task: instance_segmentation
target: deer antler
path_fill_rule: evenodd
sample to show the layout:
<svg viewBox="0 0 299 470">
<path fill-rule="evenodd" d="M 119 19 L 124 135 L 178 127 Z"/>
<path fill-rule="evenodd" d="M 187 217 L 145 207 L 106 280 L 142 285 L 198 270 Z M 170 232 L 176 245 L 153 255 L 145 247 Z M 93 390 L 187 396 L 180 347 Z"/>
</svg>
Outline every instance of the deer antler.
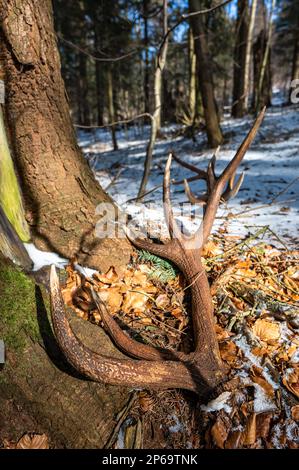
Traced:
<svg viewBox="0 0 299 470">
<path fill-rule="evenodd" d="M 185 192 L 189 200 L 192 204 L 206 205 L 218 181 L 225 176 L 226 188 L 220 198 L 220 202 L 226 202 L 231 198 L 236 196 L 244 180 L 244 173 L 241 174 L 236 183 L 235 182 L 236 171 L 254 137 L 259 126 L 264 116 L 266 108 L 264 108 L 258 117 L 253 127 L 245 140 L 240 147 L 235 157 L 221 175 L 218 178 L 215 173 L 215 169 L 216 159 L 220 149 L 219 146 L 209 163 L 206 171 L 198 168 L 182 160 L 173 153 L 173 157 L 180 165 L 198 174 L 192 180 L 201 179 L 205 181 L 207 185 L 207 192 L 197 197 L 192 191 L 186 179 L 184 181 Z"/>
<path fill-rule="evenodd" d="M 127 354 L 143 360 L 117 360 L 100 355 L 86 348 L 73 332 L 67 319 L 55 269 L 52 266 L 50 281 L 52 319 L 57 340 L 62 350 L 71 364 L 82 373 L 96 381 L 132 386 L 138 386 L 154 388 L 183 388 L 201 393 L 214 390 L 225 377 L 225 371 L 221 360 L 214 326 L 213 305 L 207 276 L 201 262 L 202 249 L 210 233 L 217 209 L 222 198 L 229 197 L 229 192 L 233 193 L 243 180 L 242 175 L 235 186 L 233 180 L 236 171 L 263 120 L 265 109 L 260 114 L 234 157 L 219 177 L 215 176 L 215 156 L 211 160 L 207 172 L 196 170 L 198 176 L 207 182 L 208 192 L 205 203 L 205 213 L 200 227 L 193 235 L 188 237 L 181 232 L 174 218 L 170 200 L 170 172 L 172 153 L 168 158 L 165 169 L 163 187 L 164 212 L 171 239 L 165 244 L 153 243 L 146 239 L 133 239 L 128 232 L 128 237 L 135 246 L 172 261 L 178 266 L 184 275 L 191 291 L 194 340 L 194 352 L 186 354 L 144 345 L 128 337 L 109 314 L 97 295 L 93 293 L 94 300 L 100 312 L 106 329 L 119 348 Z"/>
</svg>

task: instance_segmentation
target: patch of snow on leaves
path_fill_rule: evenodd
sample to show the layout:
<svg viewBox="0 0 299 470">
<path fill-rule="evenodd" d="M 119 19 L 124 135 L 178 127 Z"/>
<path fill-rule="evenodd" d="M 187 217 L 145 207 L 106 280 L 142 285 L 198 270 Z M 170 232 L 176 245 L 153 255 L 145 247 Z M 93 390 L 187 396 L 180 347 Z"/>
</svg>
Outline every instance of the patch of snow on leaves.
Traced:
<svg viewBox="0 0 299 470">
<path fill-rule="evenodd" d="M 272 436 L 271 441 L 275 449 L 282 449 L 283 447 L 280 441 L 281 435 L 282 437 L 282 431 L 281 426 L 278 422 L 278 424 L 275 424 L 272 431 Z"/>
<path fill-rule="evenodd" d="M 227 404 L 227 402 L 231 396 L 231 392 L 222 392 L 216 399 L 212 400 L 206 405 L 201 405 L 201 410 L 207 412 L 211 412 L 218 411 L 222 409 L 228 414 L 231 413 L 232 409 L 230 405 Z"/>
<path fill-rule="evenodd" d="M 268 398 L 262 387 L 255 383 L 253 383 L 254 389 L 255 389 L 254 396 L 254 412 L 256 413 L 260 413 L 264 412 L 273 411 L 277 408 L 274 402 Z"/>
<path fill-rule="evenodd" d="M 171 414 L 171 419 L 174 420 L 175 424 L 171 426 L 169 426 L 169 429 L 170 433 L 184 432 L 185 428 L 184 424 L 181 423 L 178 418 L 174 413 L 172 416 Z"/>
<path fill-rule="evenodd" d="M 297 349 L 294 353 L 291 358 L 291 363 L 295 363 L 294 364 L 299 362 L 299 348 L 297 348 Z"/>
<path fill-rule="evenodd" d="M 254 355 L 251 351 L 250 345 L 247 343 L 246 338 L 243 337 L 235 341 L 235 344 L 241 349 L 245 356 L 250 362 L 263 370 L 263 375 L 266 380 L 271 384 L 274 389 L 278 389 L 279 388 L 279 384 L 278 384 L 273 380 L 271 376 L 267 370 L 263 365 L 258 357 Z"/>
</svg>

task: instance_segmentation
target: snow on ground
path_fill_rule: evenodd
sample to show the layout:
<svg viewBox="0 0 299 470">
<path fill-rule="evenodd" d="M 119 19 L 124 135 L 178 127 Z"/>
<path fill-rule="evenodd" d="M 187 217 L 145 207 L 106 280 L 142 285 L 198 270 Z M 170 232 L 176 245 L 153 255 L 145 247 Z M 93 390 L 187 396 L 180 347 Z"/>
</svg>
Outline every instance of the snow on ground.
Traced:
<svg viewBox="0 0 299 470">
<path fill-rule="evenodd" d="M 268 225 L 278 236 L 283 238 L 289 247 L 295 245 L 299 227 L 299 201 L 297 196 L 299 188 L 299 107 L 273 107 L 269 109 L 255 140 L 240 166 L 240 172 L 245 171 L 245 180 L 237 196 L 219 209 L 214 226 L 214 231 L 227 221 L 228 232 L 232 235 L 242 235 L 255 230 L 255 227 Z M 110 131 L 99 129 L 89 132 L 78 131 L 79 143 L 83 150 L 101 185 L 106 188 L 117 175 L 115 181 L 108 188 L 109 193 L 121 207 L 142 225 L 145 220 L 157 223 L 157 230 L 161 225 L 165 228 L 162 205 L 162 187 L 147 195 L 142 204 L 129 200 L 136 197 L 143 172 L 146 145 L 148 140 L 149 127 L 136 126 L 127 130 L 118 132 L 119 151 L 112 151 Z M 213 153 L 208 149 L 204 132 L 197 133 L 196 142 L 179 135 L 179 126 L 170 126 L 162 129 L 165 139 L 160 139 L 156 144 L 152 171 L 147 190 L 162 184 L 164 167 L 169 151 L 174 150 L 181 159 L 205 169 Z M 252 117 L 241 119 L 226 118 L 222 123 L 225 140 L 218 157 L 216 171 L 220 172 L 230 160 L 252 125 Z M 172 185 L 172 200 L 176 215 L 180 213 L 180 205 L 188 201 L 182 186 Z M 187 211 L 181 219 L 189 231 L 198 225 L 200 218 L 196 216 L 195 220 L 190 216 L 195 207 L 183 206 Z M 178 179 L 195 175 L 173 161 L 171 178 Z M 190 183 L 192 190 L 197 194 L 204 189 L 203 182 Z"/>
</svg>

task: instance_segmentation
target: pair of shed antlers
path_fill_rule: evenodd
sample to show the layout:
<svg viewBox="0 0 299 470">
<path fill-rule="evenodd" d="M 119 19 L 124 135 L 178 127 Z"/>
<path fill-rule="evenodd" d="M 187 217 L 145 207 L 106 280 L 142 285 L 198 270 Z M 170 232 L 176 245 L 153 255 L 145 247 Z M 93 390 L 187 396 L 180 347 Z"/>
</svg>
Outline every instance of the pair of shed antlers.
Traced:
<svg viewBox="0 0 299 470">
<path fill-rule="evenodd" d="M 164 212 L 171 239 L 165 244 L 152 243 L 149 239 L 132 239 L 127 235 L 135 246 L 171 261 L 182 271 L 191 290 L 192 307 L 191 311 L 194 337 L 194 351 L 189 354 L 156 348 L 131 339 L 117 324 L 95 292 L 92 292 L 94 302 L 99 310 L 106 330 L 119 349 L 133 359 L 117 359 L 96 353 L 85 346 L 77 337 L 71 328 L 67 317 L 58 279 L 54 265 L 51 267 L 50 282 L 51 306 L 52 321 L 58 343 L 69 363 L 85 376 L 95 381 L 117 385 L 155 389 L 181 388 L 193 391 L 200 395 L 205 395 L 211 392 L 225 380 L 225 371 L 221 360 L 215 331 L 212 298 L 206 273 L 201 262 L 202 249 L 210 234 L 219 204 L 234 196 L 238 191 L 242 183 L 244 175 L 242 174 L 234 186 L 236 172 L 246 152 L 253 140 L 261 124 L 265 113 L 264 108 L 255 121 L 253 126 L 231 161 L 218 177 L 215 173 L 216 154 L 210 161 L 206 172 L 182 161 L 174 155 L 170 154 L 165 167 L 163 187 Z M 170 200 L 170 170 L 172 157 L 182 165 L 197 173 L 196 178 L 206 181 L 207 193 L 198 198 L 193 194 L 185 179 L 185 189 L 190 202 L 204 204 L 204 215 L 199 229 L 191 236 L 183 235 L 174 218 Z"/>
</svg>

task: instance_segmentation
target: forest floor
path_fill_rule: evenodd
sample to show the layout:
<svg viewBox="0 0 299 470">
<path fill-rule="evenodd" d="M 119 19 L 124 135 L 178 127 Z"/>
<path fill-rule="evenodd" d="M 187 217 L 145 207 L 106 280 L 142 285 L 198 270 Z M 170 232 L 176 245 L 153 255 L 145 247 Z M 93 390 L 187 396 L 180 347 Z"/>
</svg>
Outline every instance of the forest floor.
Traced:
<svg viewBox="0 0 299 470">
<path fill-rule="evenodd" d="M 212 237 L 205 247 L 203 258 L 211 286 L 215 312 L 216 331 L 222 358 L 228 370 L 229 388 L 208 404 L 200 404 L 193 394 L 178 390 L 159 392 L 133 390 L 127 405 L 116 417 L 107 448 L 299 448 L 299 308 L 299 252 L 296 243 L 299 228 L 298 175 L 299 113 L 296 107 L 274 107 L 269 109 L 256 139 L 241 165 L 240 171 L 245 171 L 245 180 L 237 197 L 219 209 Z M 106 273 L 97 273 L 86 280 L 70 266 L 66 267 L 67 279 L 63 292 L 65 302 L 82 318 L 101 326 L 101 317 L 90 300 L 90 285 L 95 289 L 124 330 L 135 338 L 153 345 L 188 351 L 192 349 L 192 334 L 189 315 L 190 300 L 184 279 L 172 265 L 146 252 L 138 252 L 120 278 L 112 268 Z M 142 174 L 149 129 L 140 127 L 118 132 L 119 151 L 112 151 L 110 133 L 102 130 L 79 132 L 79 142 L 101 184 L 127 213 L 141 226 L 150 219 L 152 235 L 167 236 L 162 206 L 162 179 L 168 152 L 172 150 L 184 160 L 205 168 L 212 153 L 206 146 L 205 134 L 197 133 L 195 142 L 183 136 L 180 126 L 169 126 L 162 129 L 162 136 L 157 143 L 148 190 L 157 186 L 157 190 L 149 193 L 141 204 L 133 200 L 137 195 Z M 231 159 L 252 124 L 248 117 L 240 120 L 225 119 L 222 124 L 225 140 L 217 161 L 218 172 Z M 174 208 L 187 229 L 192 230 L 198 225 L 200 217 L 194 217 L 194 208 L 180 215 L 180 205 L 187 200 L 182 186 L 172 186 L 172 197 Z M 49 446 L 48 435 L 24 434 L 18 442 L 9 440 L 0 442 L 0 447 L 45 448 Z M 193 175 L 173 162 L 171 178 L 180 179 Z M 203 188 L 196 181 L 191 188 L 198 193 Z M 52 253 L 50 262 L 61 263 Z"/>
</svg>

